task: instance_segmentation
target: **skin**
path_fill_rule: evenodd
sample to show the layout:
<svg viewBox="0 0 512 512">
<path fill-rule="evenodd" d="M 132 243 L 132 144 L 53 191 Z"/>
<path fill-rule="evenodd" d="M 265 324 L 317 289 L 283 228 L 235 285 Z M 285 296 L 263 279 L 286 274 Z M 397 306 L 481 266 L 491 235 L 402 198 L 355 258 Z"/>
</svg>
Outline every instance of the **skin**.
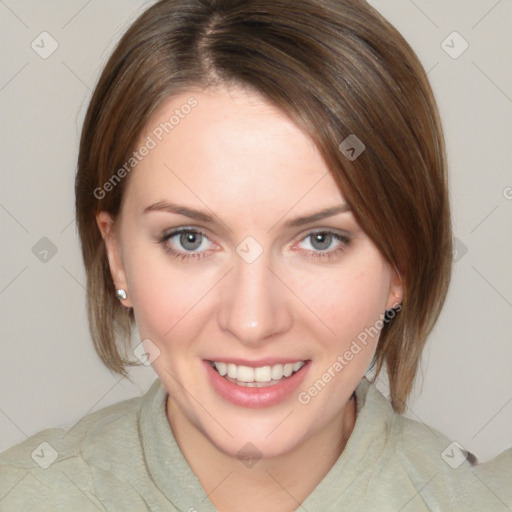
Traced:
<svg viewBox="0 0 512 512">
<path fill-rule="evenodd" d="M 287 221 L 346 203 L 313 142 L 281 112 L 252 92 L 239 88 L 192 90 L 171 98 L 157 110 L 139 137 L 141 145 L 156 126 L 165 121 L 193 95 L 199 103 L 130 173 L 120 215 L 115 224 L 107 212 L 98 213 L 97 222 L 106 244 L 113 281 L 128 292 L 125 307 L 133 307 L 141 339 L 150 339 L 161 353 L 151 364 L 170 394 L 167 404 L 167 417 L 181 449 L 215 506 L 223 512 L 261 510 L 292 511 L 311 493 L 339 457 L 356 421 L 356 403 L 349 398 L 370 364 L 378 340 L 376 335 L 307 405 L 299 403 L 296 392 L 275 407 L 249 408 L 232 405 L 214 392 L 208 380 L 203 361 L 234 357 L 250 360 L 272 357 L 311 361 L 306 380 L 298 391 L 307 390 L 350 346 L 359 333 L 377 323 L 384 311 L 401 301 L 403 291 L 399 277 L 358 224 L 350 210 L 297 227 L 286 226 Z M 177 234 L 165 244 L 181 254 L 169 254 L 159 242 L 163 236 L 183 226 L 206 234 L 197 250 L 186 251 Z M 163 200 L 205 212 L 213 217 L 212 223 L 161 210 L 143 213 L 146 207 Z M 235 250 L 247 236 L 253 237 L 264 251 L 253 263 L 247 263 Z M 255 445 L 263 457 L 250 469 L 236 455 L 248 441 Z M 331 231 L 349 238 L 348 243 L 327 236 L 327 249 L 315 242 L 310 232 Z"/>
</svg>

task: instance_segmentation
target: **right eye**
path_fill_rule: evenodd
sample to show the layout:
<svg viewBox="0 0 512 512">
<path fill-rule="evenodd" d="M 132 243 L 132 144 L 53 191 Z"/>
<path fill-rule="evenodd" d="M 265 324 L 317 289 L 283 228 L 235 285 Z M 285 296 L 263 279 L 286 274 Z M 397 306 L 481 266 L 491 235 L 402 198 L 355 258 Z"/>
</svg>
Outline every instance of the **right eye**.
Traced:
<svg viewBox="0 0 512 512">
<path fill-rule="evenodd" d="M 206 256 L 206 252 L 211 248 L 213 244 L 204 233 L 192 228 L 180 228 L 170 232 L 162 237 L 159 243 L 163 246 L 165 251 L 183 261 L 193 258 L 198 259 Z"/>
</svg>

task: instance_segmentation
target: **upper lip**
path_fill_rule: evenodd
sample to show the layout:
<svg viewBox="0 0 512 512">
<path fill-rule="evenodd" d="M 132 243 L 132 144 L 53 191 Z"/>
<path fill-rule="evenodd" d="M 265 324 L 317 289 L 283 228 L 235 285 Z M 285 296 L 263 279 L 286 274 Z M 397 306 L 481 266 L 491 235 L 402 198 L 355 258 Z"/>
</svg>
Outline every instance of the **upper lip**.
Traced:
<svg viewBox="0 0 512 512">
<path fill-rule="evenodd" d="M 238 366 L 245 366 L 254 368 L 268 366 L 273 366 L 279 364 L 294 363 L 302 361 L 307 362 L 307 359 L 284 357 L 283 358 L 273 357 L 264 358 L 256 360 L 248 360 L 239 358 L 225 357 L 221 357 L 217 358 L 210 358 L 206 360 L 212 362 L 223 362 L 229 364 L 234 364 Z"/>
</svg>

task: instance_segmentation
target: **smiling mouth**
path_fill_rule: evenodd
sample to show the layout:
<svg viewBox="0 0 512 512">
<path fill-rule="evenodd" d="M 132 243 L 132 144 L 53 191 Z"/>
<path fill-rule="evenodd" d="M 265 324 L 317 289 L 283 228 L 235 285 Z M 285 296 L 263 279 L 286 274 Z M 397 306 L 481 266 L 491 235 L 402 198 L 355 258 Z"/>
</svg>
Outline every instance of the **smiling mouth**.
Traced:
<svg viewBox="0 0 512 512">
<path fill-rule="evenodd" d="M 210 365 L 223 377 L 230 382 L 239 386 L 246 387 L 265 387 L 272 386 L 284 381 L 299 371 L 305 365 L 307 361 L 298 361 L 294 363 L 279 364 L 268 366 L 256 367 L 256 368 L 217 361 L 209 361 Z"/>
</svg>

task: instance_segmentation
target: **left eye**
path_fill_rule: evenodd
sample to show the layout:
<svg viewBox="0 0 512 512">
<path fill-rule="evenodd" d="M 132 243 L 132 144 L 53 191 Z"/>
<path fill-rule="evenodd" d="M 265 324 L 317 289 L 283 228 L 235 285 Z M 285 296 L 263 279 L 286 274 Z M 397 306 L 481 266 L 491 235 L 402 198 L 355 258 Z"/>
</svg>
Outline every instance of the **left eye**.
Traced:
<svg viewBox="0 0 512 512">
<path fill-rule="evenodd" d="M 335 249 L 340 245 L 347 245 L 349 242 L 349 238 L 340 234 L 328 231 L 318 231 L 307 235 L 300 243 L 301 247 L 307 250 L 324 252 Z"/>
<path fill-rule="evenodd" d="M 182 232 L 179 236 L 179 242 L 183 248 L 189 251 L 193 251 L 199 249 L 203 241 L 203 235 L 199 233 L 195 232 Z"/>
<path fill-rule="evenodd" d="M 325 233 L 315 233 L 308 236 L 307 239 L 309 239 L 312 247 L 317 250 L 323 251 L 329 249 L 334 239 L 333 234 L 331 233 Z"/>
</svg>

